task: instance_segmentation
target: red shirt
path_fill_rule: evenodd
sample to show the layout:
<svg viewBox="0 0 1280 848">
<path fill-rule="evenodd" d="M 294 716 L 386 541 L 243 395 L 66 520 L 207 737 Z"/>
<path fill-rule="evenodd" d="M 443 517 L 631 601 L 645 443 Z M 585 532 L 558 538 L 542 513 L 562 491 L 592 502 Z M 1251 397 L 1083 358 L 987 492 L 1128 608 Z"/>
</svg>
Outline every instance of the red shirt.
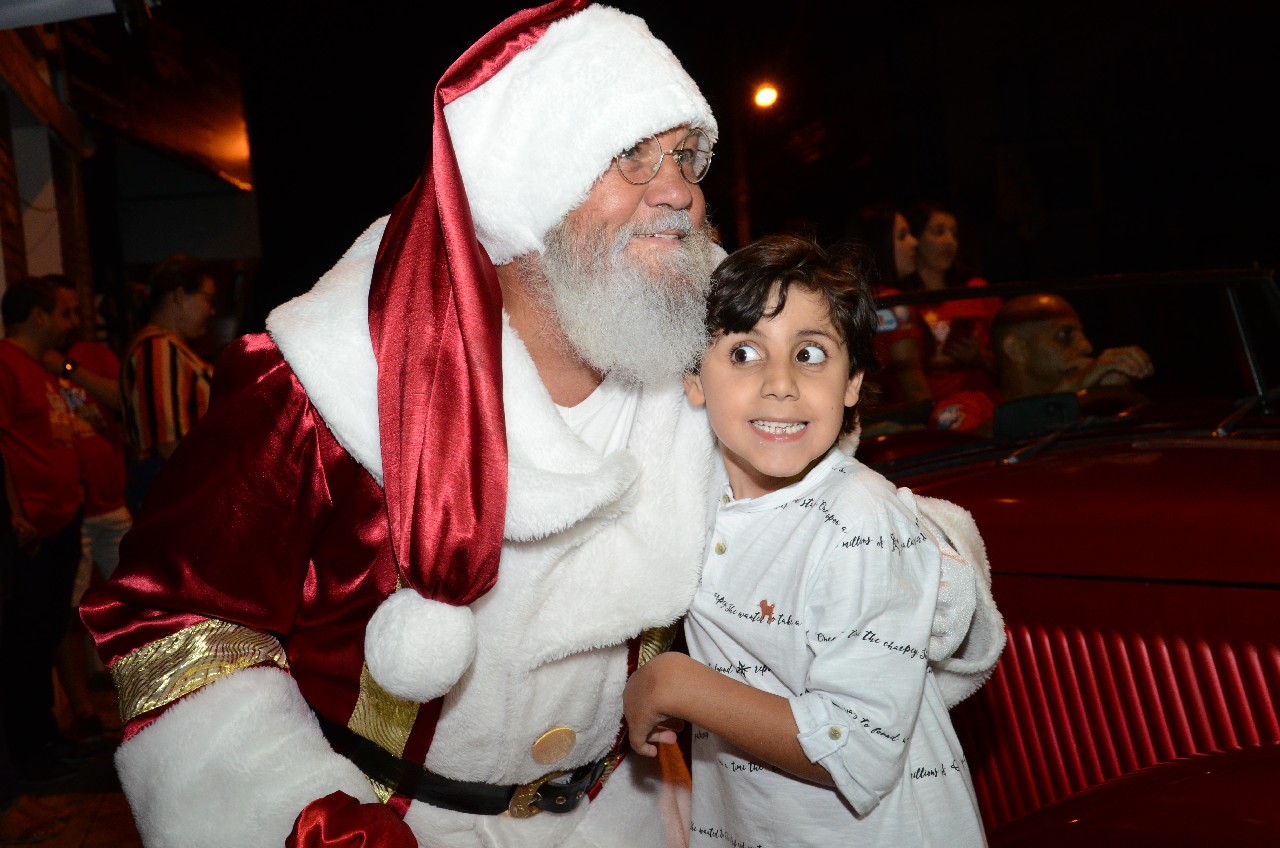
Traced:
<svg viewBox="0 0 1280 848">
<path fill-rule="evenodd" d="M 1003 303 L 999 297 L 980 298 L 946 301 L 936 304 L 924 304 L 917 308 L 921 318 L 930 331 L 935 349 L 941 349 L 962 318 L 971 328 L 981 350 L 989 350 L 992 321 Z M 926 374 L 933 399 L 941 399 L 966 391 L 989 391 L 995 388 L 990 374 L 983 368 L 943 369 L 931 367 L 926 360 Z M 986 280 L 974 278 L 967 283 L 968 287 L 987 286 Z"/>
<path fill-rule="evenodd" d="M 82 501 L 78 459 L 75 448 L 74 417 L 54 377 L 42 364 L 13 342 L 0 339 L 0 444 L 24 514 L 42 539 L 59 531 L 75 518 Z"/>
<path fill-rule="evenodd" d="M 85 515 L 91 517 L 115 510 L 125 505 L 126 468 L 123 451 L 124 435 L 119 416 L 112 410 L 97 402 L 92 394 L 64 380 L 64 392 L 73 392 L 84 404 L 77 412 L 82 425 L 77 428 L 76 449 L 79 457 L 81 477 L 85 488 Z M 67 351 L 67 357 L 76 362 L 78 367 L 96 375 L 119 382 L 120 360 L 107 345 L 97 342 L 77 342 Z"/>
<path fill-rule="evenodd" d="M 890 359 L 891 348 L 900 341 L 908 339 L 920 339 L 923 331 L 914 306 L 899 305 L 891 307 L 877 307 L 877 331 L 874 339 L 875 353 L 883 369 L 879 377 L 882 392 L 881 403 L 890 404 L 905 402 L 906 397 L 894 374 Z M 886 288 L 880 291 L 879 297 L 889 297 L 902 293 L 898 290 Z"/>
</svg>

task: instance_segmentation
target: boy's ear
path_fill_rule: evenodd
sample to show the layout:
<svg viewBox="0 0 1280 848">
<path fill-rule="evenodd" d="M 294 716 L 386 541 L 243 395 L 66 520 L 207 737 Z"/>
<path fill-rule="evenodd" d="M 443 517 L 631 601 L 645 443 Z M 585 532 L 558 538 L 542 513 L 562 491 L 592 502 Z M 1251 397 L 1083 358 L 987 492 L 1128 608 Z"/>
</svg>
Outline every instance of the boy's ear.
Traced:
<svg viewBox="0 0 1280 848">
<path fill-rule="evenodd" d="M 696 406 L 702 406 L 705 402 L 705 395 L 702 388 L 701 379 L 699 374 L 685 374 L 683 379 L 685 394 L 690 403 Z"/>
<path fill-rule="evenodd" d="M 860 389 L 866 372 L 861 370 L 852 375 L 847 384 L 844 399 L 844 407 L 851 407 L 857 404 L 860 396 Z"/>
</svg>

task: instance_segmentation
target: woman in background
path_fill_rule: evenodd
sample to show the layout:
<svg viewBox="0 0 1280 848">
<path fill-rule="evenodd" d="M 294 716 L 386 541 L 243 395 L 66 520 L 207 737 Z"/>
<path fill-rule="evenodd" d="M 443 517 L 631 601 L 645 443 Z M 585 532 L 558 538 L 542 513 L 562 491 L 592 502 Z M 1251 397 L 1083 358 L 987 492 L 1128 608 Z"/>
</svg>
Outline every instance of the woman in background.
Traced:
<svg viewBox="0 0 1280 848">
<path fill-rule="evenodd" d="M 921 332 L 925 371 L 932 397 L 936 399 L 963 391 L 994 388 L 994 361 L 989 346 L 991 323 L 1002 302 L 998 297 L 983 297 L 951 300 L 919 307 L 918 314 L 930 332 Z M 955 214 L 941 204 L 926 201 L 916 205 L 906 215 L 907 222 L 918 240 L 916 273 L 903 277 L 904 290 L 939 290 L 984 287 L 988 282 L 981 277 L 959 273 L 956 264 L 959 249 L 958 226 Z"/>
<path fill-rule="evenodd" d="M 878 326 L 875 341 L 876 354 L 883 367 L 877 379 L 880 390 L 880 401 L 885 407 L 930 401 L 932 397 L 924 370 L 921 340 L 922 323 L 913 306 L 878 307 Z M 854 238 L 868 246 L 874 254 L 878 280 L 874 287 L 878 298 L 889 297 L 904 290 L 903 280 L 914 274 L 917 268 L 917 238 L 913 234 L 903 213 L 888 204 L 873 204 L 862 209 L 854 229 Z"/>
<path fill-rule="evenodd" d="M 149 320 L 131 340 L 121 371 L 121 388 L 126 424 L 132 450 L 126 496 L 128 509 L 135 515 L 155 476 L 189 430 L 208 408 L 213 368 L 190 346 L 206 332 L 215 312 L 216 284 L 201 262 L 185 255 L 176 255 L 159 262 L 149 277 L 147 300 Z"/>
</svg>

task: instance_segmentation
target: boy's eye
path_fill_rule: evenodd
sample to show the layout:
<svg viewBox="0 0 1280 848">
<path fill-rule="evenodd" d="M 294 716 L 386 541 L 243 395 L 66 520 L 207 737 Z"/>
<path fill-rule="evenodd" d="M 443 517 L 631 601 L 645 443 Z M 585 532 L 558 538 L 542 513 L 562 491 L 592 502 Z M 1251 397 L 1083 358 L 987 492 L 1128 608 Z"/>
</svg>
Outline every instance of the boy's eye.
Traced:
<svg viewBox="0 0 1280 848">
<path fill-rule="evenodd" d="M 826 352 L 819 346 L 815 344 L 810 344 L 803 347 L 796 355 L 797 361 L 810 364 L 817 364 L 826 360 L 827 356 Z"/>
<path fill-rule="evenodd" d="M 755 361 L 760 358 L 760 354 L 750 345 L 743 344 L 733 348 L 730 354 L 731 361 L 738 363 L 745 363 Z"/>
</svg>

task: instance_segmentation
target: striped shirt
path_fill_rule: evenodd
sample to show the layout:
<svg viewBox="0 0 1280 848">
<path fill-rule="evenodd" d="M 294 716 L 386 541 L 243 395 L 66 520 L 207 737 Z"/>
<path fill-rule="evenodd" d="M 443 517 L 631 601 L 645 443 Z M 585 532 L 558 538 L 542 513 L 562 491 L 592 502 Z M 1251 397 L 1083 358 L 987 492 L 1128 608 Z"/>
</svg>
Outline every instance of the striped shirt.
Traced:
<svg viewBox="0 0 1280 848">
<path fill-rule="evenodd" d="M 157 446 L 181 440 L 208 408 L 213 368 L 201 358 L 176 335 L 153 325 L 147 325 L 134 337 L 121 371 L 121 389 L 127 430 L 135 459 L 153 456 Z"/>
</svg>

